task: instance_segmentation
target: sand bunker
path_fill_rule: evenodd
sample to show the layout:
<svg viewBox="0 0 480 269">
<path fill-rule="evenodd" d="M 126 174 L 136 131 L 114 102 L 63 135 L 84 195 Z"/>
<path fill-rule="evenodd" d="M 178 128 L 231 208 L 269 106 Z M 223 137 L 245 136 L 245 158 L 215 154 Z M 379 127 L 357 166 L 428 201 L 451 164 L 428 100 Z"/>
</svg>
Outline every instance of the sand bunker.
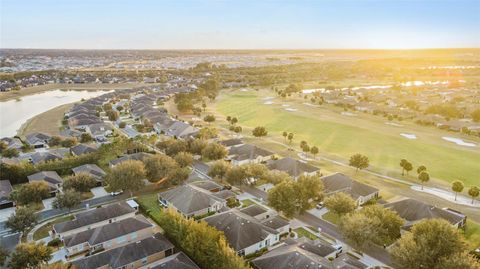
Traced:
<svg viewBox="0 0 480 269">
<path fill-rule="evenodd" d="M 293 111 L 298 111 L 298 109 L 290 108 L 285 108 L 286 111 L 295 112 Z"/>
<path fill-rule="evenodd" d="M 269 105 L 273 104 L 273 102 L 271 101 L 267 101 L 262 104 Z"/>
<path fill-rule="evenodd" d="M 389 125 L 397 127 L 403 127 L 404 125 L 399 124 L 391 122 L 385 122 L 386 125 Z"/>
<path fill-rule="evenodd" d="M 467 142 L 461 139 L 452 137 L 443 137 L 441 138 L 447 141 L 452 142 L 458 145 L 463 146 L 471 147 L 475 147 L 478 145 L 475 143 L 471 142 Z"/>
<path fill-rule="evenodd" d="M 405 133 L 401 133 L 400 135 L 408 139 L 417 139 L 416 135 L 414 134 Z"/>
<path fill-rule="evenodd" d="M 353 113 L 347 112 L 341 112 L 341 116 L 342 115 L 353 117 L 356 117 L 358 115 Z"/>
</svg>

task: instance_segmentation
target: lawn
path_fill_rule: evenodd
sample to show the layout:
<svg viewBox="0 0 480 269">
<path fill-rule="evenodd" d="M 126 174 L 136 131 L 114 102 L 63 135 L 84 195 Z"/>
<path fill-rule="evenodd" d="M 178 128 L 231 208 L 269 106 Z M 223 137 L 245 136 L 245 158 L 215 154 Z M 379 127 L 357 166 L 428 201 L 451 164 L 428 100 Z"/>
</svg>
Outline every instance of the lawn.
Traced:
<svg viewBox="0 0 480 269">
<path fill-rule="evenodd" d="M 356 117 L 343 116 L 338 109 L 331 106 L 318 108 L 305 105 L 299 100 L 283 100 L 276 97 L 270 105 L 264 104 L 266 95 L 275 96 L 273 92 L 262 91 L 258 92 L 251 91 L 245 92 L 234 91 L 221 94 L 214 106 L 215 113 L 223 115 L 220 119 L 228 116 L 237 117 L 240 125 L 244 127 L 246 135 L 250 128 L 258 126 L 265 126 L 269 133 L 266 139 L 273 139 L 278 142 L 285 142 L 281 134 L 284 131 L 295 133 L 294 142 L 298 145 L 299 141 L 304 140 L 310 144 L 319 147 L 321 155 L 327 156 L 345 161 L 352 155 L 356 153 L 362 153 L 369 157 L 373 170 L 390 175 L 399 176 L 400 171 L 399 162 L 402 158 L 409 160 L 416 167 L 420 165 L 426 165 L 432 177 L 449 182 L 458 179 L 462 180 L 468 186 L 479 182 L 476 175 L 480 174 L 480 166 L 478 162 L 480 158 L 480 149 L 464 147 L 445 141 L 440 137 L 445 136 L 459 137 L 478 142 L 479 140 L 472 137 L 465 138 L 459 134 L 444 131 L 431 127 L 418 126 L 412 123 L 402 122 L 403 127 L 394 126 L 385 124 L 386 120 L 382 117 L 360 114 Z M 414 133 L 417 137 L 416 141 L 402 137 L 399 133 Z M 297 109 L 297 111 L 287 111 L 286 108 Z"/>
<path fill-rule="evenodd" d="M 163 209 L 160 205 L 158 201 L 158 198 L 156 193 L 150 193 L 152 194 L 147 194 L 141 195 L 139 196 L 135 199 L 143 210 L 145 210 L 145 213 L 154 220 L 158 223 L 159 218 L 162 213 Z"/>
<path fill-rule="evenodd" d="M 255 202 L 249 199 L 247 199 L 239 201 L 242 203 L 242 207 L 244 208 L 257 203 L 255 203 Z"/>
<path fill-rule="evenodd" d="M 472 248 L 473 249 L 480 247 L 480 224 L 472 221 L 471 220 L 467 220 L 467 224 L 465 232 L 465 237 Z"/>
<path fill-rule="evenodd" d="M 299 238 L 302 237 L 306 237 L 312 240 L 314 240 L 318 239 L 318 237 L 305 229 L 301 227 L 293 230 L 296 232 Z"/>
<path fill-rule="evenodd" d="M 34 240 L 39 240 L 48 236 L 49 236 L 49 231 L 51 231 L 54 224 L 55 224 L 71 220 L 73 219 L 73 216 L 71 215 L 69 216 L 67 216 L 61 217 L 47 223 L 34 232 L 33 237 Z"/>
<path fill-rule="evenodd" d="M 323 219 L 333 224 L 338 225 L 340 221 L 340 215 L 334 213 L 330 211 L 323 215 L 322 214 L 322 219 Z"/>
</svg>

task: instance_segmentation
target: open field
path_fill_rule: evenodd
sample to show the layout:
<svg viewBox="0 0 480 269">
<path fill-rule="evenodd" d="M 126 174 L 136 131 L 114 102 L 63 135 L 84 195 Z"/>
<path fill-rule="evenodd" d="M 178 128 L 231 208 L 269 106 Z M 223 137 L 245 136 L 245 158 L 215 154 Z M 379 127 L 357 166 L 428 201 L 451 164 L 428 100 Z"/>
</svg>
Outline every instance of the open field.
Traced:
<svg viewBox="0 0 480 269">
<path fill-rule="evenodd" d="M 37 132 L 42 132 L 47 133 L 53 135 L 59 135 L 62 124 L 64 113 L 72 107 L 74 103 L 66 104 L 47 111 L 36 116 L 30 119 L 22 125 L 17 134 L 17 135 L 22 136 L 30 133 Z"/>
<path fill-rule="evenodd" d="M 219 98 L 214 107 L 215 112 L 225 116 L 237 117 L 241 126 L 252 128 L 256 126 L 265 126 L 269 132 L 268 137 L 280 142 L 284 142 L 281 132 L 285 131 L 295 133 L 294 142 L 298 145 L 299 141 L 304 140 L 310 144 L 318 146 L 322 155 L 345 161 L 352 155 L 356 153 L 361 153 L 368 156 L 373 170 L 390 176 L 401 177 L 399 163 L 400 159 L 404 158 L 412 162 L 415 168 L 422 164 L 427 166 L 431 176 L 446 182 L 451 182 L 458 179 L 462 180 L 467 186 L 479 183 L 480 167 L 480 147 L 471 148 L 459 146 L 453 143 L 443 140 L 441 136 L 451 136 L 463 138 L 460 134 L 448 132 L 429 127 L 418 126 L 412 123 L 401 122 L 402 127 L 385 124 L 384 118 L 356 113 L 356 116 L 350 116 L 342 115 L 340 109 L 331 106 L 326 107 L 315 107 L 303 104 L 304 100 L 292 99 L 283 100 L 279 98 L 265 99 L 269 96 L 273 97 L 275 93 L 268 91 L 251 91 L 245 92 L 233 91 L 222 94 Z M 412 141 L 399 135 L 403 133 L 414 133 L 418 139 Z M 471 141 L 480 142 L 479 138 L 467 137 Z M 404 178 L 415 180 L 413 176 Z M 274 104 L 265 104 L 268 100 Z"/>
</svg>

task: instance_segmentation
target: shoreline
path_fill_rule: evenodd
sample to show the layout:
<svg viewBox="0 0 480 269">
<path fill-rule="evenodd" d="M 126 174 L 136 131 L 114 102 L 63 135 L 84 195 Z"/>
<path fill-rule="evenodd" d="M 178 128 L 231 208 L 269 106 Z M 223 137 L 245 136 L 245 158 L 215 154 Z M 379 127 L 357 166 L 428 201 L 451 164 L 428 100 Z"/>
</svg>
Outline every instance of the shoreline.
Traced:
<svg viewBox="0 0 480 269">
<path fill-rule="evenodd" d="M 141 82 L 143 83 L 132 83 L 110 84 L 71 84 L 57 83 L 35 86 L 24 88 L 17 91 L 0 92 L 0 102 L 4 102 L 8 101 L 13 100 L 27 96 L 45 92 L 54 90 L 77 91 L 89 91 L 112 90 L 130 88 L 144 86 L 157 86 L 161 83 L 154 83 L 148 84 Z"/>
<path fill-rule="evenodd" d="M 43 132 L 47 133 L 51 135 L 60 135 L 60 128 L 64 113 L 73 106 L 76 102 L 70 103 L 58 106 L 44 112 L 36 115 L 24 122 L 16 132 L 16 136 L 23 137 L 28 133 L 37 132 Z M 54 123 L 58 123 L 58 126 L 55 126 L 55 128 L 52 128 Z M 47 130 L 43 130 L 44 127 Z"/>
</svg>

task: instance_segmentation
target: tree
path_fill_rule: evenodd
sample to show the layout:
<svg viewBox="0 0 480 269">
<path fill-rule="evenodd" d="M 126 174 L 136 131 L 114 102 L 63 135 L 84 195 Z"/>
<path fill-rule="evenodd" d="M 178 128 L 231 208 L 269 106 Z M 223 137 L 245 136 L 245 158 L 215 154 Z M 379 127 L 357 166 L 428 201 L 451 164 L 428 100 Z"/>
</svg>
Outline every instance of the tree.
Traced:
<svg viewBox="0 0 480 269">
<path fill-rule="evenodd" d="M 57 136 L 52 136 L 50 140 L 49 139 L 48 144 L 50 147 L 59 146 L 62 141 L 61 137 Z"/>
<path fill-rule="evenodd" d="M 218 160 L 223 158 L 226 157 L 227 154 L 227 150 L 221 145 L 217 143 L 209 143 L 202 151 L 202 157 L 211 160 Z"/>
<path fill-rule="evenodd" d="M 421 188 L 423 191 L 423 187 L 424 183 L 428 182 L 430 179 L 430 177 L 428 173 L 429 172 L 423 171 L 418 175 L 418 178 L 421 182 Z"/>
<path fill-rule="evenodd" d="M 205 111 L 207 106 L 205 102 L 202 102 L 202 106 L 204 113 Z"/>
<path fill-rule="evenodd" d="M 287 139 L 288 139 L 290 144 L 291 144 L 294 137 L 294 134 L 293 133 L 289 133 Z"/>
<path fill-rule="evenodd" d="M 207 142 L 206 140 L 195 138 L 197 139 L 190 139 L 187 144 L 188 144 L 187 146 L 188 152 L 189 152 L 195 155 L 201 155 L 202 150 L 206 147 L 208 143 Z"/>
<path fill-rule="evenodd" d="M 34 210 L 27 207 L 20 207 L 16 210 L 15 214 L 13 214 L 7 219 L 6 226 L 14 231 L 23 232 L 32 227 L 37 223 L 37 216 L 34 211 Z"/>
<path fill-rule="evenodd" d="M 118 120 L 119 116 L 119 113 L 116 111 L 112 110 L 108 110 L 106 113 L 107 116 L 109 120 L 113 122 L 114 121 Z"/>
<path fill-rule="evenodd" d="M 316 154 L 320 153 L 319 152 L 319 151 L 318 147 L 314 146 L 310 149 L 310 151 L 315 159 Z"/>
<path fill-rule="evenodd" d="M 38 203 L 42 201 L 42 199 L 49 197 L 50 193 L 50 189 L 46 182 L 40 181 L 35 181 L 25 184 L 21 185 L 18 189 L 14 190 L 10 195 L 10 198 L 19 204 L 26 205 L 32 203 Z"/>
<path fill-rule="evenodd" d="M 356 168 L 356 171 L 367 168 L 369 165 L 369 161 L 368 157 L 361 154 L 356 154 L 352 156 L 351 156 L 349 161 L 349 165 L 352 166 Z"/>
<path fill-rule="evenodd" d="M 405 165 L 409 162 L 405 159 L 401 159 L 400 164 L 401 169 L 402 167 L 402 176 L 404 175 L 405 169 Z"/>
<path fill-rule="evenodd" d="M 208 174 L 210 177 L 220 179 L 220 181 L 223 181 L 224 180 L 226 175 L 231 168 L 232 166 L 228 162 L 221 160 L 214 162 L 210 167 L 208 173 Z"/>
<path fill-rule="evenodd" d="M 73 146 L 77 144 L 78 142 L 76 138 L 68 138 L 64 139 L 61 143 L 61 144 L 63 147 L 67 147 L 68 148 Z"/>
<path fill-rule="evenodd" d="M 283 131 L 282 135 L 284 138 L 286 142 L 288 135 L 288 133 L 286 131 Z"/>
<path fill-rule="evenodd" d="M 128 160 L 118 164 L 112 168 L 110 174 L 108 174 L 105 180 L 109 188 L 113 191 L 117 191 L 121 190 L 130 192 L 130 196 L 132 196 L 134 191 L 140 190 L 144 186 L 143 180 L 146 174 L 144 165 L 141 161 L 133 160 Z"/>
<path fill-rule="evenodd" d="M 37 268 L 39 266 L 47 263 L 51 259 L 52 255 L 52 249 L 44 244 L 43 242 L 37 243 L 31 242 L 33 243 L 22 243 L 16 246 L 15 251 L 11 255 L 11 259 L 8 266 L 11 269 Z"/>
<path fill-rule="evenodd" d="M 255 127 L 252 131 L 252 135 L 256 137 L 260 137 L 265 136 L 268 134 L 267 129 L 266 131 L 265 127 L 259 126 L 257 127 Z"/>
<path fill-rule="evenodd" d="M 6 158 L 11 158 L 20 156 L 19 155 L 19 153 L 17 149 L 13 148 L 8 148 L 3 150 L 2 149 L 2 153 L 1 155 Z"/>
<path fill-rule="evenodd" d="M 146 177 L 150 182 L 157 182 L 162 179 L 166 177 L 170 171 L 179 168 L 178 163 L 172 158 L 166 155 L 160 154 L 156 154 L 152 156 L 147 158 L 143 162 L 145 167 Z"/>
<path fill-rule="evenodd" d="M 82 192 L 86 192 L 90 191 L 90 189 L 96 186 L 96 181 L 90 174 L 83 172 L 84 173 L 79 173 L 75 175 L 70 176 L 65 179 L 63 185 L 63 189 L 67 190 L 68 189 L 74 189 L 75 191 Z"/>
<path fill-rule="evenodd" d="M 188 151 L 187 150 L 187 142 L 186 142 L 182 140 L 174 139 L 170 139 L 168 140 L 162 141 L 156 144 L 157 147 L 165 152 L 165 154 L 169 155 L 170 156 L 174 156 L 180 152 Z"/>
<path fill-rule="evenodd" d="M 434 269 L 443 268 L 442 264 L 455 258 L 456 256 L 461 255 L 467 251 L 467 246 L 459 231 L 448 222 L 441 219 L 426 219 L 414 225 L 409 233 L 404 234 L 391 249 L 392 258 L 396 263 L 398 268 L 402 269 L 417 268 L 430 268 Z M 449 268 L 457 268 L 455 265 Z M 468 267 L 460 267 L 463 268 L 470 268 Z"/>
<path fill-rule="evenodd" d="M 302 149 L 309 144 L 305 141 L 303 139 L 300 143 L 300 148 Z"/>
<path fill-rule="evenodd" d="M 9 252 L 4 248 L 0 246 L 0 267 L 3 267 L 4 266 L 7 259 L 9 255 Z"/>
<path fill-rule="evenodd" d="M 85 143 L 89 142 L 93 140 L 93 137 L 88 133 L 82 133 L 80 137 L 80 141 L 81 143 Z"/>
<path fill-rule="evenodd" d="M 225 177 L 228 182 L 233 185 L 239 184 L 243 184 L 245 180 L 247 177 L 244 167 L 240 166 L 234 166 L 226 172 Z"/>
<path fill-rule="evenodd" d="M 296 196 L 297 198 L 295 184 L 293 181 L 283 181 L 278 184 L 272 188 L 268 192 L 268 204 L 273 208 L 278 211 L 283 213 L 287 218 L 292 218 L 297 211 L 298 206 L 296 203 Z"/>
<path fill-rule="evenodd" d="M 202 139 L 209 139 L 214 138 L 218 136 L 218 131 L 216 128 L 212 127 L 204 127 L 199 130 L 198 137 Z"/>
<path fill-rule="evenodd" d="M 305 154 L 305 156 L 308 156 L 308 154 L 310 151 L 310 147 L 308 145 L 304 145 L 304 147 L 302 149 Z"/>
<path fill-rule="evenodd" d="M 235 117 L 232 117 L 231 121 L 230 121 L 232 125 L 235 125 L 238 121 L 239 120 Z"/>
<path fill-rule="evenodd" d="M 204 118 L 204 120 L 205 122 L 210 123 L 215 121 L 215 116 L 213 115 L 206 115 Z"/>
<path fill-rule="evenodd" d="M 464 187 L 464 186 L 463 182 L 457 180 L 452 183 L 452 191 L 456 192 L 455 193 L 455 200 L 456 202 L 457 198 L 458 193 L 463 191 Z"/>
<path fill-rule="evenodd" d="M 308 210 L 312 208 L 322 200 L 324 195 L 323 192 L 324 188 L 323 183 L 319 176 L 308 176 L 302 175 L 297 179 L 296 184 L 297 195 L 296 193 L 299 208 L 298 209 L 299 213 L 303 213 Z"/>
<path fill-rule="evenodd" d="M 473 197 L 472 198 L 472 204 L 474 203 L 474 199 L 480 195 L 480 188 L 476 186 L 471 186 L 468 191 L 469 196 Z"/>
<path fill-rule="evenodd" d="M 174 159 L 178 164 L 181 168 L 190 166 L 193 162 L 193 157 L 190 153 L 186 152 L 181 152 L 176 155 L 175 155 Z"/>
<path fill-rule="evenodd" d="M 76 191 L 71 189 L 67 189 L 62 193 L 57 194 L 56 198 L 53 202 L 53 207 L 59 209 L 68 209 L 68 212 L 70 212 L 72 208 L 76 207 L 77 206 L 81 203 L 81 194 Z"/>
<path fill-rule="evenodd" d="M 428 171 L 427 170 L 426 166 L 422 165 L 420 165 L 417 169 L 417 174 L 419 174 L 424 171 Z"/>
<path fill-rule="evenodd" d="M 404 169 L 407 173 L 407 176 L 412 169 L 413 169 L 413 165 L 409 162 L 407 162 L 404 167 Z"/>
<path fill-rule="evenodd" d="M 168 172 L 167 179 L 169 183 L 175 185 L 179 185 L 183 183 L 189 177 L 190 173 L 190 169 L 187 167 L 182 168 L 178 167 L 178 168 L 171 170 Z"/>
<path fill-rule="evenodd" d="M 378 205 L 365 206 L 362 210 L 361 210 L 348 214 L 341 219 L 340 224 L 340 229 L 345 239 L 352 245 L 357 248 L 361 249 L 368 245 L 375 244 L 379 245 L 391 243 L 401 236 L 401 228 L 405 221 L 394 211 Z"/>
<path fill-rule="evenodd" d="M 356 207 L 356 202 L 348 195 L 342 192 L 338 192 L 325 198 L 324 203 L 325 207 L 329 209 L 329 210 L 338 215 L 344 215 L 348 213 L 350 213 L 354 211 Z"/>
</svg>

